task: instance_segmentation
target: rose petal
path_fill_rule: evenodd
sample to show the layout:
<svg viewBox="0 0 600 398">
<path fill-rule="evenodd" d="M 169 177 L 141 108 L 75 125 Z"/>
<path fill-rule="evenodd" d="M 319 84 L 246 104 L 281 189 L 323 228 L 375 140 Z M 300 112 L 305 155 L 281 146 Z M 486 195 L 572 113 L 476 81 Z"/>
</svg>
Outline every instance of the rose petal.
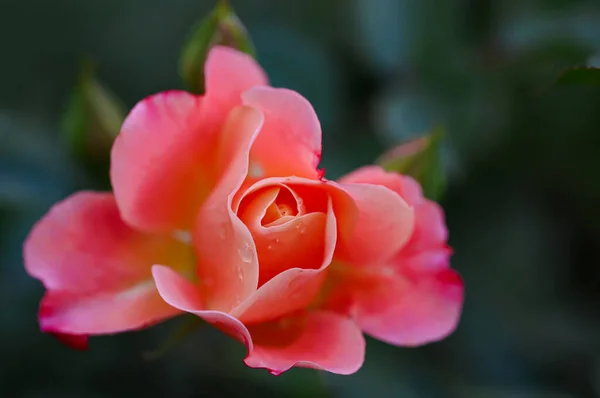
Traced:
<svg viewBox="0 0 600 398">
<path fill-rule="evenodd" d="M 299 94 L 291 90 L 266 87 L 256 87 L 241 94 L 244 104 L 254 107 L 263 113 L 265 118 L 265 123 L 260 133 L 252 147 L 251 156 L 251 170 L 256 171 L 249 176 L 260 178 L 278 176 L 294 176 L 316 179 L 320 176 L 317 168 L 321 155 L 321 130 L 319 121 L 314 110 L 309 102 Z"/>
<path fill-rule="evenodd" d="M 251 107 L 238 107 L 231 112 L 221 134 L 221 140 L 215 162 L 217 170 L 223 170 L 213 191 L 201 208 L 197 216 L 193 239 L 198 259 L 197 272 L 210 308 L 227 312 L 255 291 L 258 283 L 258 264 L 255 245 L 250 232 L 231 209 L 232 198 L 245 179 L 248 169 L 249 148 L 258 133 L 263 121 L 262 116 Z"/>
<path fill-rule="evenodd" d="M 411 177 L 402 175 L 395 172 L 388 172 L 379 166 L 372 165 L 362 167 L 338 179 L 340 183 L 367 183 L 384 186 L 399 194 L 410 205 L 417 205 L 424 200 L 422 190 L 418 182 Z"/>
<path fill-rule="evenodd" d="M 460 317 L 463 300 L 463 284 L 459 275 L 451 269 L 445 269 L 440 271 L 417 275 L 409 279 L 398 275 L 391 275 L 383 277 L 369 286 L 364 285 L 359 288 L 354 287 L 355 301 L 353 312 L 354 318 L 364 332 L 378 339 L 388 343 L 403 346 L 416 346 L 440 340 L 452 333 L 456 327 Z"/>
<path fill-rule="evenodd" d="M 55 337 L 59 341 L 63 344 L 67 346 L 76 350 L 86 350 L 89 348 L 88 343 L 88 335 L 76 335 L 56 333 L 48 333 Z"/>
<path fill-rule="evenodd" d="M 254 195 L 250 195 L 244 202 L 244 206 L 239 210 L 238 215 L 251 232 L 257 249 L 260 267 L 259 274 L 259 287 L 279 273 L 291 268 L 317 269 L 322 265 L 325 251 L 325 234 L 327 215 L 321 212 L 317 212 L 291 217 L 281 224 L 264 226 L 262 222 L 268 207 L 273 203 L 282 189 L 289 193 L 289 187 L 276 187 L 262 189 Z"/>
<path fill-rule="evenodd" d="M 324 243 L 320 267 L 316 269 L 291 268 L 273 277 L 258 289 L 254 294 L 231 312 L 246 324 L 269 321 L 306 307 L 317 295 L 325 279 L 325 270 L 331 262 L 337 238 L 336 220 L 331 199 L 329 200 L 326 224 L 324 229 L 325 233 L 322 239 Z"/>
<path fill-rule="evenodd" d="M 256 368 L 266 368 L 272 373 L 277 375 L 295 366 L 324 370 L 334 373 L 347 375 L 356 372 L 363 364 L 365 352 L 365 341 L 360 330 L 354 322 L 348 318 L 334 313 L 324 312 L 310 312 L 304 317 L 283 319 L 279 321 L 250 327 L 249 330 L 254 342 L 254 349 L 244 361 L 248 366 Z"/>
<path fill-rule="evenodd" d="M 403 192 L 403 178 L 401 174 L 386 171 L 379 166 L 369 165 L 370 166 L 365 166 L 351 172 L 339 178 L 338 182 L 343 184 L 354 183 L 366 183 L 384 186 L 388 188 L 404 197 Z M 410 204 L 414 202 L 409 202 L 407 198 L 403 198 Z"/>
<path fill-rule="evenodd" d="M 448 231 L 445 222 L 444 212 L 438 204 L 429 200 L 424 200 L 414 207 L 415 213 L 415 226 L 413 234 L 410 241 L 403 250 L 404 254 L 420 252 L 429 249 L 445 248 L 448 237 Z"/>
<path fill-rule="evenodd" d="M 160 298 L 152 281 L 150 270 L 151 265 L 158 262 L 183 270 L 193 267 L 191 248 L 166 236 L 149 236 L 132 230 L 121 219 L 113 195 L 106 193 L 80 192 L 55 205 L 34 227 L 24 245 L 24 259 L 26 270 L 45 285 L 47 292 L 42 302 L 40 312 L 40 323 L 43 330 L 51 333 L 78 335 L 112 333 L 141 328 L 175 315 L 178 311 L 168 305 Z"/>
<path fill-rule="evenodd" d="M 156 265 L 152 267 L 152 272 L 158 291 L 165 302 L 180 310 L 197 315 L 220 330 L 246 345 L 247 349 L 251 352 L 253 348 L 251 337 L 247 329 L 240 321 L 224 312 L 206 309 L 198 287 L 171 269 L 160 265 Z"/>
<path fill-rule="evenodd" d="M 210 152 L 214 147 L 214 138 L 219 122 L 216 112 L 207 112 L 206 102 L 201 98 L 182 91 L 171 91 L 151 96 L 138 103 L 128 115 L 112 148 L 110 174 L 115 196 L 123 216 L 127 223 L 141 230 L 166 232 L 176 229 L 189 230 L 197 209 L 209 192 L 214 183 L 210 165 Z"/>
<path fill-rule="evenodd" d="M 410 177 L 391 172 L 387 172 L 379 166 L 365 166 L 341 178 L 340 181 L 346 183 L 370 183 L 384 186 L 396 192 L 404 198 L 408 204 L 412 205 L 414 209 L 415 226 L 411 237 L 393 262 L 409 269 L 433 269 L 446 268 L 448 264 L 448 258 L 451 252 L 446 243 L 448 236 L 443 210 L 438 204 L 423 197 L 421 188 L 417 181 Z"/>
<path fill-rule="evenodd" d="M 252 57 L 247 54 L 230 47 L 222 46 L 215 46 L 211 48 L 205 65 L 206 85 L 206 92 L 210 102 L 218 103 L 222 107 L 230 109 L 241 104 L 241 99 L 240 95 L 247 90 L 255 86 L 264 86 L 268 84 L 268 80 L 266 75 L 260 66 Z"/>
<path fill-rule="evenodd" d="M 111 179 L 116 197 L 124 219 L 131 225 L 146 231 L 171 231 L 175 229 L 190 230 L 193 224 L 195 213 L 216 182 L 213 156 L 221 128 L 230 110 L 241 103 L 241 93 L 254 86 L 266 84 L 266 78 L 262 70 L 250 56 L 229 48 L 216 46 L 209 54 L 205 67 L 207 93 L 204 98 L 181 91 L 170 91 L 151 96 L 138 103 L 128 115 L 116 140 L 111 153 Z"/>
<path fill-rule="evenodd" d="M 269 323 L 251 326 L 250 330 L 235 317 L 220 311 L 204 310 L 202 299 L 196 287 L 171 269 L 163 266 L 153 266 L 153 273 L 157 288 L 164 300 L 175 308 L 198 315 L 206 321 L 245 345 L 247 349 L 247 356 L 245 362 L 249 367 L 266 368 L 276 375 L 295 366 L 315 368 L 341 374 L 351 374 L 360 368 L 364 359 L 365 341 L 358 327 L 348 317 L 326 312 L 312 312 L 301 318 L 295 317 Z"/>
<path fill-rule="evenodd" d="M 358 217 L 351 236 L 342 236 L 336 250 L 336 260 L 352 265 L 365 266 L 386 262 L 401 249 L 411 236 L 414 225 L 414 213 L 412 208 L 396 193 L 384 186 L 358 183 L 350 183 L 339 185 L 353 200 L 358 210 Z M 344 217 L 339 213 L 337 217 Z"/>
</svg>

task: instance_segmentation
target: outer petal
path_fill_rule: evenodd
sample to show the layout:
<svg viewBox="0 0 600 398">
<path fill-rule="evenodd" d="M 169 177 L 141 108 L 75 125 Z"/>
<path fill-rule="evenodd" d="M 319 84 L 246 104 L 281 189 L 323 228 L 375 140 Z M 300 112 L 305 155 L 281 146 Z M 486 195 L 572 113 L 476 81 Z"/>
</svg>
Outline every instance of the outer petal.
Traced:
<svg viewBox="0 0 600 398">
<path fill-rule="evenodd" d="M 360 330 L 354 322 L 348 318 L 334 313 L 326 312 L 310 312 L 304 316 L 296 318 L 285 318 L 279 321 L 266 324 L 257 325 L 249 328 L 254 342 L 254 349 L 244 361 L 250 367 L 267 368 L 272 374 L 279 374 L 295 366 L 313 368 L 346 375 L 356 372 L 363 364 L 365 352 L 365 341 Z"/>
<path fill-rule="evenodd" d="M 366 183 L 384 186 L 399 194 L 410 205 L 416 205 L 420 203 L 424 200 L 420 185 L 413 178 L 393 172 L 388 172 L 379 166 L 372 165 L 362 167 L 338 179 L 340 183 Z"/>
<path fill-rule="evenodd" d="M 361 266 L 369 266 L 387 261 L 400 250 L 411 236 L 414 226 L 414 211 L 398 194 L 383 186 L 370 184 L 351 183 L 349 184 L 340 184 L 341 189 L 351 196 L 358 209 L 358 219 L 350 236 L 341 239 L 336 250 L 336 259 L 347 264 Z"/>
<path fill-rule="evenodd" d="M 448 231 L 446 227 L 443 210 L 438 204 L 423 197 L 422 191 L 419 184 L 413 178 L 395 173 L 388 172 L 377 166 L 365 166 L 343 177 L 341 182 L 370 183 L 384 186 L 398 193 L 414 208 L 415 225 L 410 240 L 395 257 L 392 262 L 404 269 L 423 270 L 443 269 L 448 267 L 451 251 L 446 244 L 448 237 Z"/>
<path fill-rule="evenodd" d="M 205 66 L 206 84 L 206 91 L 208 100 L 213 103 L 217 103 L 221 107 L 230 109 L 241 104 L 240 94 L 255 86 L 264 86 L 268 84 L 267 77 L 262 69 L 251 56 L 247 54 L 229 47 L 221 46 L 214 46 L 209 53 Z"/>
<path fill-rule="evenodd" d="M 459 275 L 450 268 L 436 272 L 419 275 L 409 279 L 398 276 L 384 276 L 367 289 L 364 286 L 356 291 L 355 304 L 353 311 L 354 318 L 364 332 L 378 339 L 392 344 L 404 346 L 417 346 L 442 339 L 454 331 L 460 317 L 463 300 L 463 284 Z"/>
<path fill-rule="evenodd" d="M 320 176 L 317 168 L 321 155 L 321 130 L 319 121 L 314 110 L 308 101 L 299 94 L 291 90 L 266 87 L 256 87 L 243 93 L 243 102 L 259 110 L 264 114 L 265 122 L 260 134 L 252 147 L 251 158 L 251 177 L 293 176 L 316 179 Z"/>
<path fill-rule="evenodd" d="M 274 322 L 247 327 L 235 317 L 219 311 L 204 310 L 201 296 L 194 285 L 167 267 L 155 266 L 153 272 L 157 287 L 165 301 L 177 308 L 197 315 L 245 345 L 247 349 L 247 356 L 245 362 L 248 366 L 265 368 L 275 374 L 283 372 L 294 366 L 311 367 L 341 374 L 350 374 L 359 369 L 364 359 L 365 342 L 361 332 L 353 322 L 347 318 L 336 314 L 324 312 L 316 312 L 303 316 L 284 319 Z"/>
<path fill-rule="evenodd" d="M 151 279 L 150 268 L 153 263 L 161 263 L 184 270 L 193 265 L 190 248 L 168 237 L 144 235 L 131 229 L 121 220 L 113 195 L 105 193 L 80 192 L 57 204 L 35 225 L 24 245 L 24 260 L 27 271 L 33 276 L 41 280 L 47 289 L 40 311 L 40 324 L 44 331 L 62 335 L 62 339 L 81 346 L 81 337 L 67 335 L 105 334 L 141 328 L 175 315 L 178 311 L 165 303 L 159 296 Z"/>
<path fill-rule="evenodd" d="M 245 179 L 248 169 L 249 149 L 262 124 L 262 116 L 255 110 L 249 107 L 238 107 L 232 111 L 221 134 L 221 140 L 215 162 L 217 169 L 223 171 L 214 190 L 199 211 L 193 236 L 198 262 L 197 272 L 203 288 L 209 308 L 227 312 L 255 291 L 258 283 L 258 265 L 255 244 L 249 231 L 232 210 L 232 198 Z"/>
<path fill-rule="evenodd" d="M 227 111 L 207 106 L 207 102 L 201 98 L 182 91 L 171 91 L 151 96 L 138 103 L 127 117 L 111 151 L 111 167 L 110 172 L 114 193 L 125 222 L 141 230 L 165 232 L 180 229 L 189 230 L 198 207 L 209 192 L 214 182 L 213 172 L 210 166 L 218 128 Z"/>
<path fill-rule="evenodd" d="M 175 229 L 189 230 L 193 224 L 196 211 L 216 182 L 213 156 L 216 150 L 222 125 L 231 109 L 241 104 L 241 93 L 254 86 L 267 84 L 265 74 L 252 58 L 245 54 L 229 48 L 216 46 L 210 51 L 205 67 L 207 94 L 203 98 L 181 91 L 172 91 L 153 95 L 138 103 L 129 114 L 114 144 L 111 155 L 111 178 L 115 195 L 124 218 L 131 225 L 145 231 L 171 231 Z"/>
</svg>

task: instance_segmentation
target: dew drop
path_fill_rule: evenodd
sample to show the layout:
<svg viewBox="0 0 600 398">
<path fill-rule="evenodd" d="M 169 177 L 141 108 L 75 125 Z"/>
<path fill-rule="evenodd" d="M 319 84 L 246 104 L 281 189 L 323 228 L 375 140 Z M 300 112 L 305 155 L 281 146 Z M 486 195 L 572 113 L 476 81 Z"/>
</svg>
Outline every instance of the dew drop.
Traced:
<svg viewBox="0 0 600 398">
<path fill-rule="evenodd" d="M 219 237 L 221 240 L 225 240 L 226 236 L 226 231 L 224 226 L 220 226 L 217 231 L 217 233 Z"/>
<path fill-rule="evenodd" d="M 306 232 L 306 228 L 304 224 L 305 223 L 298 223 L 295 227 L 299 234 L 304 234 Z"/>
<path fill-rule="evenodd" d="M 192 237 L 190 232 L 189 231 L 181 230 L 177 230 L 173 232 L 173 237 L 177 240 L 185 244 L 189 245 L 192 241 Z"/>
<path fill-rule="evenodd" d="M 238 279 L 241 281 L 243 281 L 244 277 L 243 273 L 241 268 L 238 268 Z"/>
<path fill-rule="evenodd" d="M 270 244 L 268 245 L 267 246 L 267 250 L 272 250 L 273 248 L 274 247 Z"/>
<path fill-rule="evenodd" d="M 238 249 L 238 253 L 239 255 L 241 260 L 246 263 L 250 263 L 252 261 L 253 257 L 253 253 L 251 245 L 247 242 L 246 242 Z"/>
<path fill-rule="evenodd" d="M 248 175 L 252 178 L 260 178 L 264 176 L 264 172 L 261 166 L 256 162 L 251 162 L 249 166 L 249 168 Z"/>
</svg>

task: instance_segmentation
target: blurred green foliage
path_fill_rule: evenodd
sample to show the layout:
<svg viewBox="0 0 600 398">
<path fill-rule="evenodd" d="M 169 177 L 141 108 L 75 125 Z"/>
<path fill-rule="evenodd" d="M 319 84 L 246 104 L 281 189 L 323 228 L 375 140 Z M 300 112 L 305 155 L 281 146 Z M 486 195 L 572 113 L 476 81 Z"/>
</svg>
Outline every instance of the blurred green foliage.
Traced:
<svg viewBox="0 0 600 398">
<path fill-rule="evenodd" d="M 600 178 L 600 88 L 592 85 L 553 85 L 560 73 L 571 66 L 597 65 L 600 52 L 600 5 L 597 0 L 345 0 L 284 2 L 275 0 L 231 1 L 252 37 L 273 85 L 295 89 L 312 101 L 324 129 L 324 166 L 330 179 L 374 160 L 386 149 L 442 123 L 446 129 L 441 152 L 448 187 L 443 199 L 455 255 L 452 262 L 466 280 L 466 302 L 462 321 L 456 333 L 442 342 L 415 349 L 397 348 L 369 340 L 365 368 L 346 378 L 299 368 L 277 377 L 243 367 L 243 347 L 207 327 L 159 360 L 143 360 L 142 353 L 157 346 L 173 327 L 173 322 L 147 331 L 92 339 L 89 353 L 72 352 L 38 330 L 35 316 L 43 288 L 23 271 L 20 245 L 33 223 L 55 202 L 77 189 L 107 189 L 108 173 L 94 173 L 71 155 L 60 141 L 60 121 L 77 78 L 80 57 L 90 57 L 97 65 L 98 77 L 130 107 L 145 95 L 182 86 L 177 67 L 178 56 L 192 26 L 215 5 L 204 0 L 94 0 L 82 1 L 0 0 L 0 140 L 0 304 L 0 397 L 245 397 L 267 393 L 279 396 L 465 398 L 595 397 L 600 395 Z"/>
</svg>

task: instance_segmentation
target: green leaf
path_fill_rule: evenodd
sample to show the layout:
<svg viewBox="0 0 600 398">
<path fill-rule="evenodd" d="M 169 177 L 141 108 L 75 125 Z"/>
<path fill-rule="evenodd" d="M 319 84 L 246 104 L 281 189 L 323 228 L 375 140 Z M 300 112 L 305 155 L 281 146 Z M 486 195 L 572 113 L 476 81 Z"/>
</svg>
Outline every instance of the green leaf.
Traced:
<svg viewBox="0 0 600 398">
<path fill-rule="evenodd" d="M 561 73 L 557 79 L 557 84 L 562 85 L 583 85 L 600 86 L 600 68 L 590 67 L 574 67 L 566 70 Z"/>
<path fill-rule="evenodd" d="M 158 347 L 153 350 L 144 352 L 142 355 L 145 360 L 155 360 L 161 358 L 185 339 L 197 331 L 204 323 L 202 319 L 195 315 L 186 315 L 179 325 L 169 337 Z"/>
<path fill-rule="evenodd" d="M 415 178 L 421 185 L 425 196 L 430 199 L 437 200 L 442 196 L 445 185 L 445 176 L 441 165 L 440 152 L 440 142 L 443 135 L 443 127 L 437 126 L 427 135 L 411 140 L 384 153 L 376 162 L 378 164 L 388 171 L 395 172 Z"/>
<path fill-rule="evenodd" d="M 204 93 L 204 65 L 210 49 L 216 45 L 223 45 L 237 49 L 255 57 L 255 48 L 246 29 L 226 0 L 220 0 L 210 15 L 202 20 L 194 29 L 183 50 L 180 60 L 180 73 L 189 90 L 195 93 Z"/>
<path fill-rule="evenodd" d="M 64 138 L 72 150 L 79 156 L 88 160 L 106 160 L 114 139 L 118 134 L 126 115 L 126 108 L 118 98 L 95 78 L 92 65 L 89 61 L 85 61 L 82 66 L 79 79 L 69 99 L 63 119 L 63 128 Z"/>
</svg>

